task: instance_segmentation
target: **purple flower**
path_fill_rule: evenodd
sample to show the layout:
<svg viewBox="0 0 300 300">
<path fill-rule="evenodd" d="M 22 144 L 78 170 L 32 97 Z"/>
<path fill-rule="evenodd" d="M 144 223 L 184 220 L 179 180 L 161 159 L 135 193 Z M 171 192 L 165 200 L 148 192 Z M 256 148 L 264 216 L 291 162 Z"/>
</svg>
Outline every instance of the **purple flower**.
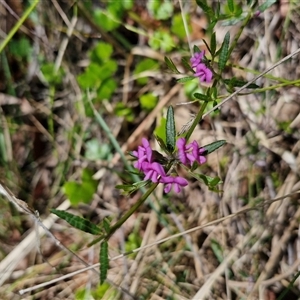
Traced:
<svg viewBox="0 0 300 300">
<path fill-rule="evenodd" d="M 164 193 L 169 193 L 173 185 L 173 187 L 175 192 L 178 193 L 181 191 L 181 187 L 187 186 L 188 185 L 188 181 L 185 179 L 181 177 L 165 176 L 166 177 L 162 177 L 160 180 L 161 183 L 165 183 Z"/>
<path fill-rule="evenodd" d="M 186 146 L 187 150 L 193 149 L 192 150 L 192 155 L 193 159 L 191 159 L 191 162 L 197 161 L 200 164 L 204 164 L 206 161 L 206 157 L 202 154 L 205 153 L 205 149 L 204 148 L 200 148 L 197 142 L 198 141 L 194 141 L 188 145 Z"/>
<path fill-rule="evenodd" d="M 186 165 L 190 163 L 190 160 L 187 155 L 186 150 L 187 152 L 186 146 L 186 142 L 185 138 L 179 138 L 176 143 L 178 150 L 178 157 L 181 162 L 185 165 Z"/>
<path fill-rule="evenodd" d="M 192 57 L 190 60 L 192 68 L 198 67 L 196 66 L 201 63 L 203 58 L 205 54 L 205 51 L 200 51 L 202 52 L 196 52 Z"/>
<path fill-rule="evenodd" d="M 203 82 L 210 83 L 212 79 L 213 75 L 212 71 L 203 63 L 201 63 L 196 66 L 196 71 L 194 75 L 194 76 L 199 78 L 200 82 Z"/>
<path fill-rule="evenodd" d="M 177 193 L 181 192 L 182 187 L 188 186 L 188 182 L 185 178 L 177 176 L 171 176 L 167 175 L 165 170 L 162 164 L 156 161 L 155 152 L 151 149 L 149 141 L 143 137 L 142 141 L 142 145 L 138 147 L 138 151 L 133 151 L 132 154 L 138 159 L 134 164 L 135 167 L 145 174 L 144 180 L 150 180 L 155 183 L 160 183 L 165 184 L 164 191 L 165 193 L 169 193 L 173 187 L 174 191 Z M 181 162 L 187 165 L 188 164 L 192 165 L 194 161 L 198 161 L 200 164 L 205 162 L 206 158 L 202 154 L 205 150 L 199 147 L 196 141 L 195 141 L 188 145 L 186 145 L 186 141 L 183 137 L 177 140 L 178 155 Z"/>
<path fill-rule="evenodd" d="M 206 162 L 206 157 L 202 154 L 206 151 L 205 150 L 204 148 L 200 148 L 197 142 L 195 141 L 187 145 L 186 146 L 186 142 L 185 138 L 182 138 L 178 139 L 176 144 L 178 149 L 178 157 L 181 162 L 185 165 L 191 164 L 191 167 L 196 160 L 199 164 L 202 164 Z"/>
<path fill-rule="evenodd" d="M 143 161 L 141 170 L 144 172 L 145 176 L 144 180 L 148 180 L 150 179 L 153 183 L 159 182 L 159 176 L 162 177 L 166 176 L 165 171 L 161 164 L 160 164 L 156 162 L 151 163 L 147 162 L 144 162 Z"/>
<path fill-rule="evenodd" d="M 140 146 L 138 147 L 138 151 L 133 151 L 132 154 L 137 157 L 138 160 L 134 163 L 134 167 L 141 171 L 143 162 L 147 162 L 151 163 L 152 161 L 152 149 L 151 149 L 149 141 L 147 139 L 143 138 L 142 141 L 142 146 Z"/>
</svg>

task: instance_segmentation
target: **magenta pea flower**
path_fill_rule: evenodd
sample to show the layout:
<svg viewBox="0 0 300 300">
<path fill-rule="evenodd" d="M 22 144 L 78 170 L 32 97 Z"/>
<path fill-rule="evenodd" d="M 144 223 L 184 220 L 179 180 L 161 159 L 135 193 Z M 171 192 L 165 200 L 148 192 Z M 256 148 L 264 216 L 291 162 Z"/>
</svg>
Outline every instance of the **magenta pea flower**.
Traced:
<svg viewBox="0 0 300 300">
<path fill-rule="evenodd" d="M 155 183 L 160 182 L 160 178 L 158 177 L 162 177 L 166 176 L 165 170 L 164 169 L 162 165 L 156 162 L 151 163 L 147 162 L 144 162 L 143 161 L 141 170 L 144 172 L 145 176 L 144 180 L 150 180 Z"/>
<path fill-rule="evenodd" d="M 203 63 L 201 63 L 196 66 L 196 73 L 195 71 L 194 76 L 199 78 L 200 82 L 203 82 L 210 83 L 212 79 L 213 75 L 212 71 Z"/>
<path fill-rule="evenodd" d="M 205 54 L 205 51 L 200 51 L 202 52 L 197 52 L 192 56 L 190 60 L 192 68 L 194 68 L 201 63 L 203 58 Z"/>
<path fill-rule="evenodd" d="M 191 167 L 196 160 L 199 164 L 202 164 L 206 162 L 206 157 L 204 156 L 205 150 L 204 148 L 200 148 L 197 142 L 198 141 L 193 141 L 193 142 L 187 145 L 186 146 L 186 142 L 185 138 L 179 138 L 176 143 L 178 150 L 178 157 L 181 162 L 185 165 L 191 164 Z"/>
<path fill-rule="evenodd" d="M 192 155 L 195 160 L 191 162 L 197 161 L 200 164 L 204 164 L 206 161 L 206 157 L 204 156 L 205 150 L 204 148 L 200 148 L 197 142 L 198 141 L 194 141 L 187 146 L 187 150 L 193 149 L 192 150 Z"/>
<path fill-rule="evenodd" d="M 132 153 L 138 160 L 134 163 L 134 167 L 141 171 L 143 162 L 146 162 L 151 163 L 152 161 L 152 149 L 151 149 L 149 141 L 147 139 L 143 138 L 142 141 L 142 146 L 138 146 L 138 151 L 133 151 Z"/>
<path fill-rule="evenodd" d="M 173 187 L 175 192 L 178 193 L 181 191 L 181 187 L 187 186 L 188 185 L 188 181 L 182 177 L 165 176 L 160 179 L 160 182 L 165 184 L 164 192 L 167 193 L 169 193 L 173 185 Z"/>
<path fill-rule="evenodd" d="M 178 150 L 178 157 L 181 162 L 185 165 L 191 164 L 190 163 L 190 159 L 187 154 L 186 151 L 187 151 L 186 146 L 186 142 L 185 138 L 179 138 L 176 143 Z"/>
</svg>

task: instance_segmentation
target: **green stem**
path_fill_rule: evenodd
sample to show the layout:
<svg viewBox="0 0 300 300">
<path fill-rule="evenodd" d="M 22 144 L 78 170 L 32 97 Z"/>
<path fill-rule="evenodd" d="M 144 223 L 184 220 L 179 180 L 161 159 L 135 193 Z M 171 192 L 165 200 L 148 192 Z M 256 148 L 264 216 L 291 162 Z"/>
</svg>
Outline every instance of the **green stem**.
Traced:
<svg viewBox="0 0 300 300">
<path fill-rule="evenodd" d="M 127 170 L 132 171 L 133 171 L 133 169 L 129 163 L 128 163 L 126 158 L 122 150 L 114 136 L 111 131 L 107 125 L 105 121 L 95 108 L 90 98 L 88 96 L 88 100 L 91 108 L 92 108 L 94 115 L 96 118 L 99 124 L 104 131 L 107 135 L 110 141 L 115 149 L 119 154 Z M 138 181 L 140 181 L 139 180 L 138 176 L 135 175 L 134 179 Z"/>
<path fill-rule="evenodd" d="M 121 227 L 124 222 L 143 204 L 150 195 L 155 189 L 158 185 L 160 183 L 152 183 L 152 184 L 150 187 L 142 197 L 125 213 L 109 230 L 108 234 L 105 236 L 105 240 L 109 240 L 110 237 L 114 234 L 117 229 Z"/>
<path fill-rule="evenodd" d="M 39 2 L 39 0 L 34 0 L 30 6 L 28 7 L 23 16 L 19 19 L 15 25 L 8 34 L 4 40 L 0 45 L 0 53 L 2 52 L 14 35 L 22 25 L 30 14 L 32 12 Z"/>
<path fill-rule="evenodd" d="M 202 118 L 204 111 L 207 105 L 207 102 L 204 102 L 201 106 L 198 113 L 197 114 L 197 115 L 188 131 L 185 136 L 186 141 L 188 141 L 193 132 L 195 128 Z"/>
<path fill-rule="evenodd" d="M 236 34 L 233 42 L 230 48 L 229 47 L 228 56 L 229 58 L 232 52 L 236 47 L 238 41 L 244 29 L 250 20 L 252 16 L 252 13 L 248 13 L 248 15 L 244 20 L 242 25 L 239 29 L 238 33 Z"/>
</svg>

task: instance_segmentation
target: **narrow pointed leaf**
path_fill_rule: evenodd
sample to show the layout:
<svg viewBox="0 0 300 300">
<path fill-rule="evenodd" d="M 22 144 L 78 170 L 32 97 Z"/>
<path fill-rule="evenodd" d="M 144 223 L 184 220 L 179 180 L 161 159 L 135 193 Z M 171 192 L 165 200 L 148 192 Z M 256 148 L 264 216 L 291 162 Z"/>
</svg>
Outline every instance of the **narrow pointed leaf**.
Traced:
<svg viewBox="0 0 300 300">
<path fill-rule="evenodd" d="M 174 114 L 174 110 L 172 106 L 169 106 L 168 109 L 167 113 L 166 128 L 166 144 L 168 151 L 172 153 L 174 151 L 176 142 L 176 134 L 175 125 Z"/>
<path fill-rule="evenodd" d="M 193 96 L 197 99 L 207 102 L 209 101 L 209 97 L 207 95 L 198 93 L 194 93 Z"/>
<path fill-rule="evenodd" d="M 224 83 L 232 87 L 240 87 L 244 86 L 247 82 L 242 80 L 239 80 L 235 78 L 230 78 L 232 79 L 224 79 Z M 259 86 L 254 83 L 250 84 L 247 88 L 256 89 L 254 88 L 259 88 Z"/>
<path fill-rule="evenodd" d="M 167 147 L 163 139 L 157 135 L 154 136 L 159 145 L 162 149 L 164 151 L 168 151 Z"/>
<path fill-rule="evenodd" d="M 103 284 L 107 277 L 107 274 L 109 265 L 108 248 L 108 243 L 107 241 L 103 241 L 101 244 L 100 249 L 100 270 L 100 283 Z"/>
<path fill-rule="evenodd" d="M 226 141 L 224 140 L 220 140 L 215 142 L 214 142 L 210 144 L 204 146 L 203 148 L 206 150 L 205 155 L 209 154 L 213 152 L 225 144 L 226 144 Z"/>
<path fill-rule="evenodd" d="M 229 47 L 230 39 L 230 34 L 228 31 L 225 36 L 224 40 L 222 44 L 220 53 L 219 58 L 219 62 L 218 64 L 220 71 L 223 71 L 226 65 L 228 58 Z"/>
<path fill-rule="evenodd" d="M 209 189 L 210 190 L 216 192 L 220 192 L 222 191 L 217 188 L 217 185 L 222 183 L 221 179 L 218 177 L 212 177 L 202 174 L 198 174 L 194 172 L 190 172 L 190 175 L 196 179 L 203 182 Z"/>
<path fill-rule="evenodd" d="M 170 70 L 176 74 L 180 74 L 180 73 L 175 65 L 171 59 L 167 57 L 164 58 L 166 64 Z"/>
<path fill-rule="evenodd" d="M 214 16 L 214 12 L 206 3 L 206 1 L 202 0 L 196 0 L 197 5 L 209 16 L 212 17 Z"/>
<path fill-rule="evenodd" d="M 234 4 L 233 0 L 227 0 L 227 4 L 230 11 L 230 12 L 234 12 Z"/>
<path fill-rule="evenodd" d="M 181 78 L 176 81 L 179 83 L 184 83 L 192 80 L 196 78 L 195 76 L 190 76 L 182 78 Z"/>
<path fill-rule="evenodd" d="M 103 230 L 99 227 L 97 226 L 93 223 L 86 219 L 72 214 L 65 211 L 55 210 L 57 209 L 51 209 L 51 212 L 67 222 L 74 227 L 85 232 L 95 235 L 99 235 L 103 233 Z"/>
<path fill-rule="evenodd" d="M 277 0 L 268 0 L 266 1 L 261 5 L 258 7 L 258 11 L 263 12 L 268 8 L 273 5 L 273 4 L 277 2 Z"/>
<path fill-rule="evenodd" d="M 198 53 L 196 52 L 200 53 L 201 51 L 199 47 L 195 45 L 194 44 L 193 51 L 194 53 Z"/>
<path fill-rule="evenodd" d="M 210 45 L 211 55 L 214 56 L 216 51 L 216 34 L 214 31 L 211 36 L 210 43 Z"/>
<path fill-rule="evenodd" d="M 189 60 L 185 57 L 184 56 L 181 60 L 182 64 L 186 67 L 184 68 L 187 68 L 188 71 L 194 72 L 192 68 Z"/>
<path fill-rule="evenodd" d="M 202 40 L 206 46 L 209 52 L 211 53 L 211 50 L 207 42 L 205 41 L 207 40 L 202 39 Z"/>
<path fill-rule="evenodd" d="M 103 221 L 103 226 L 107 234 L 109 232 L 110 228 L 110 223 L 108 219 L 106 218 L 104 218 Z"/>
</svg>

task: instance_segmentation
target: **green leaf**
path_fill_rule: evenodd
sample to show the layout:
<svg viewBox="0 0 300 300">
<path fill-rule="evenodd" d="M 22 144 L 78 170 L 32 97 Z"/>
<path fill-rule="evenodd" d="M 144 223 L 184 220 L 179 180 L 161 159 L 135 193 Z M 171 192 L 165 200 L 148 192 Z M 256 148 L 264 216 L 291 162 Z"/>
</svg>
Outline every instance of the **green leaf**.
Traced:
<svg viewBox="0 0 300 300">
<path fill-rule="evenodd" d="M 108 219 L 109 218 L 104 218 L 103 221 L 103 227 L 107 234 L 108 232 L 109 234 L 110 227 L 110 223 Z"/>
<path fill-rule="evenodd" d="M 227 4 L 230 11 L 230 12 L 234 12 L 234 4 L 233 0 L 227 0 Z"/>
<path fill-rule="evenodd" d="M 107 277 L 107 274 L 109 266 L 108 248 L 108 243 L 107 241 L 103 241 L 101 244 L 100 249 L 100 258 L 99 256 L 100 264 L 100 283 L 103 284 Z"/>
<path fill-rule="evenodd" d="M 113 53 L 113 49 L 112 45 L 106 43 L 101 41 L 102 42 L 99 42 L 93 50 L 92 53 L 91 58 L 93 58 L 93 54 L 95 55 L 97 59 L 99 59 L 100 62 L 104 62 L 110 58 L 112 53 Z"/>
<path fill-rule="evenodd" d="M 200 48 L 196 45 L 194 45 L 193 50 L 194 53 L 200 53 L 201 52 Z"/>
<path fill-rule="evenodd" d="M 84 169 L 82 175 L 82 181 L 81 183 L 75 182 L 70 181 L 65 183 L 63 187 L 63 191 L 69 199 L 72 205 L 77 205 L 81 202 L 85 203 L 89 203 L 92 199 L 93 196 L 97 189 L 98 183 L 97 181 L 92 178 L 93 174 L 90 170 L 86 169 Z"/>
<path fill-rule="evenodd" d="M 202 39 L 202 40 L 206 46 L 209 52 L 211 53 L 211 50 L 208 44 L 205 39 Z"/>
<path fill-rule="evenodd" d="M 163 150 L 164 152 L 168 152 L 168 150 L 164 140 L 158 136 L 156 135 L 155 134 L 155 139 L 156 139 L 159 145 Z"/>
<path fill-rule="evenodd" d="M 196 93 L 194 93 L 193 96 L 197 99 L 207 102 L 211 101 L 210 100 L 208 96 L 204 94 Z"/>
<path fill-rule="evenodd" d="M 32 51 L 32 47 L 28 38 L 24 37 L 20 37 L 20 38 L 16 40 L 14 39 L 10 41 L 8 45 L 9 49 L 9 54 L 14 56 L 20 60 L 23 59 L 30 59 Z"/>
<path fill-rule="evenodd" d="M 213 32 L 211 36 L 210 43 L 211 56 L 212 55 L 214 57 L 216 50 L 216 32 Z"/>
<path fill-rule="evenodd" d="M 64 70 L 60 67 L 58 71 L 55 71 L 53 63 L 46 63 L 41 65 L 41 72 L 42 72 L 46 81 L 51 85 L 57 85 L 61 84 L 65 74 Z"/>
<path fill-rule="evenodd" d="M 213 152 L 225 144 L 226 144 L 226 141 L 224 140 L 220 140 L 215 142 L 214 142 L 210 144 L 203 146 L 203 147 L 205 150 L 205 155 L 209 154 Z"/>
<path fill-rule="evenodd" d="M 190 61 L 188 58 L 184 57 L 181 59 L 181 61 L 182 63 L 188 71 L 193 72 L 194 72 L 194 71 L 191 66 Z"/>
<path fill-rule="evenodd" d="M 118 102 L 115 107 L 114 110 L 114 111 L 116 115 L 121 117 L 125 117 L 128 122 L 132 122 L 134 119 L 134 115 L 133 111 L 131 107 L 127 107 L 124 103 L 120 102 Z"/>
<path fill-rule="evenodd" d="M 174 115 L 174 110 L 172 106 L 169 106 L 168 109 L 167 113 L 166 130 L 166 145 L 169 152 L 173 153 L 174 150 L 176 145 L 176 133 Z"/>
<path fill-rule="evenodd" d="M 222 263 L 224 256 L 224 251 L 221 246 L 219 242 L 213 239 L 211 241 L 211 246 L 212 250 L 214 253 L 216 257 L 220 264 L 221 263 Z"/>
<path fill-rule="evenodd" d="M 246 83 L 247 85 L 247 81 L 239 80 L 234 77 L 230 79 L 225 79 L 223 80 L 225 84 L 230 86 L 231 87 L 241 87 L 245 85 Z M 255 89 L 260 87 L 254 83 L 250 84 L 247 88 Z"/>
<path fill-rule="evenodd" d="M 196 0 L 197 5 L 209 16 L 212 17 L 214 16 L 214 12 L 206 3 L 206 1 L 202 0 Z"/>
<path fill-rule="evenodd" d="M 158 101 L 157 95 L 156 97 L 153 93 L 147 93 L 140 96 L 139 101 L 141 105 L 141 107 L 145 110 L 149 111 L 153 109 L 156 105 Z"/>
<path fill-rule="evenodd" d="M 247 13 L 243 13 L 245 14 L 242 14 L 238 16 L 233 17 L 222 22 L 222 26 L 232 26 L 239 23 L 247 18 L 248 14 Z"/>
<path fill-rule="evenodd" d="M 104 30 L 107 31 L 111 31 L 119 27 L 121 23 L 120 22 L 114 15 L 113 11 L 105 11 L 101 9 L 96 9 L 94 12 L 94 18 L 93 18 L 98 26 Z"/>
<path fill-rule="evenodd" d="M 156 30 L 150 37 L 150 38 L 148 42 L 152 49 L 153 48 L 155 50 L 161 50 L 166 52 L 170 52 L 174 47 L 175 49 L 175 45 L 173 41 L 172 37 L 168 31 L 164 30 Z"/>
<path fill-rule="evenodd" d="M 166 57 L 164 57 L 165 62 L 167 66 L 172 72 L 176 74 L 180 74 L 180 73 L 174 63 L 170 58 Z"/>
<path fill-rule="evenodd" d="M 203 182 L 209 189 L 210 190 L 214 192 L 223 192 L 217 188 L 217 185 L 222 183 L 221 179 L 218 177 L 212 177 L 202 174 L 198 174 L 194 172 L 190 172 L 190 175 L 196 179 Z"/>
<path fill-rule="evenodd" d="M 178 83 L 184 83 L 192 80 L 196 78 L 195 76 L 188 76 L 186 77 L 185 77 L 178 79 L 177 80 Z"/>
<path fill-rule="evenodd" d="M 84 156 L 89 160 L 95 161 L 98 160 L 107 160 L 112 157 L 111 152 L 111 147 L 107 144 L 100 143 L 99 139 L 98 139 L 95 138 L 85 142 L 85 146 L 86 150 Z"/>
<path fill-rule="evenodd" d="M 148 9 L 154 17 L 158 20 L 165 20 L 170 18 L 173 14 L 173 10 L 174 8 L 173 3 L 170 2 L 172 1 L 166 0 L 164 1 L 148 1 L 147 3 L 147 7 Z"/>
<path fill-rule="evenodd" d="M 139 74 L 145 71 L 154 70 L 158 69 L 159 65 L 158 62 L 152 59 L 148 58 L 141 60 L 135 67 L 134 72 L 135 76 L 137 74 Z M 148 81 L 148 77 L 140 77 L 137 79 L 137 83 L 141 85 L 146 85 Z"/>
<path fill-rule="evenodd" d="M 267 1 L 263 3 L 263 4 L 258 7 L 258 10 L 261 12 L 263 12 L 268 8 L 277 2 L 277 0 L 267 0 Z"/>
<path fill-rule="evenodd" d="M 148 186 L 149 181 L 141 181 L 131 184 L 117 185 L 114 187 L 120 190 L 123 190 L 123 194 L 125 195 L 129 195 L 146 186 L 147 184 Z"/>
<path fill-rule="evenodd" d="M 97 100 L 101 102 L 101 101 L 106 100 L 110 100 L 111 97 L 116 90 L 117 86 L 116 80 L 112 78 L 108 78 L 104 80 L 103 80 L 97 92 Z"/>
<path fill-rule="evenodd" d="M 179 13 L 177 14 L 175 14 L 172 18 L 172 23 L 171 32 L 175 34 L 178 38 L 183 39 L 186 37 L 186 34 L 183 21 L 182 19 L 182 15 Z M 189 14 L 185 14 L 185 19 L 186 17 L 187 24 L 189 24 L 188 28 L 189 30 L 187 31 L 191 32 L 190 17 L 190 15 Z"/>
<path fill-rule="evenodd" d="M 89 233 L 94 235 L 98 235 L 103 234 L 103 230 L 99 227 L 97 226 L 93 223 L 86 219 L 72 214 L 65 211 L 58 210 L 54 209 L 50 209 L 51 212 L 67 222 L 72 226 L 84 232 Z"/>
<path fill-rule="evenodd" d="M 160 119 L 160 125 L 155 128 L 154 133 L 159 139 L 160 140 L 162 141 L 165 146 L 166 144 L 166 117 L 165 119 L 164 117 Z"/>
<path fill-rule="evenodd" d="M 218 64 L 220 71 L 223 71 L 226 65 L 228 59 L 228 55 L 230 39 L 230 34 L 228 31 L 225 36 L 224 40 L 222 44 L 221 49 L 219 56 L 219 62 Z"/>
</svg>

